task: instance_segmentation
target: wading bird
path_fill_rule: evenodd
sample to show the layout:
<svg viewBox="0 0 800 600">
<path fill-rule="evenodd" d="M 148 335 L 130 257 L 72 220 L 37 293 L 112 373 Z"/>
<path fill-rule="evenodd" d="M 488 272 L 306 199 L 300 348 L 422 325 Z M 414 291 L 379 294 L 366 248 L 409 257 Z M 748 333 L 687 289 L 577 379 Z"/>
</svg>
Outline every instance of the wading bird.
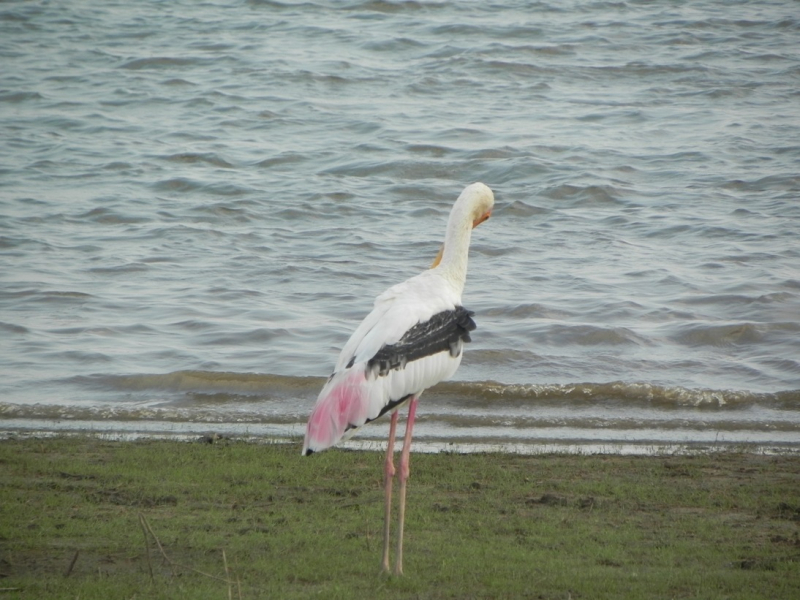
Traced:
<svg viewBox="0 0 800 600">
<path fill-rule="evenodd" d="M 406 485 L 409 475 L 409 453 L 418 399 L 424 390 L 453 375 L 461 362 L 464 343 L 471 341 L 469 332 L 476 328 L 471 313 L 460 304 L 467 272 L 468 254 L 472 229 L 490 216 L 494 202 L 493 192 L 483 183 L 475 183 L 465 188 L 453 206 L 448 220 L 444 244 L 431 269 L 390 288 L 376 298 L 373 309 L 352 335 L 342 350 L 333 373 L 321 391 L 308 423 L 302 453 L 306 455 L 326 449 L 353 435 L 359 427 L 387 413 L 391 413 L 390 430 L 384 469 L 385 509 L 382 570 L 389 573 L 390 517 L 393 479 L 395 475 L 394 444 L 399 408 L 408 404 L 408 416 L 399 467 L 399 487 L 398 534 L 393 574 L 402 575 L 402 559 Z"/>
</svg>

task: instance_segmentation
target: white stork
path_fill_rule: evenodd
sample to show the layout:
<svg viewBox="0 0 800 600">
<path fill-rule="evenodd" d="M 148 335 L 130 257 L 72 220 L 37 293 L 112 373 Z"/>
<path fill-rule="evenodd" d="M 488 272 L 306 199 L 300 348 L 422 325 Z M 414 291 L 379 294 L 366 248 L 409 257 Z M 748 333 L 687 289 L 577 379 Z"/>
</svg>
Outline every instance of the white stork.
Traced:
<svg viewBox="0 0 800 600">
<path fill-rule="evenodd" d="M 385 513 L 382 570 L 389 573 L 389 551 L 392 481 L 395 474 L 393 451 L 399 407 L 409 404 L 408 416 L 400 464 L 399 524 L 394 574 L 402 574 L 402 553 L 406 484 L 409 474 L 409 452 L 418 398 L 425 389 L 451 377 L 461 362 L 464 343 L 471 341 L 469 332 L 475 329 L 472 313 L 460 305 L 467 272 L 468 254 L 472 229 L 490 216 L 494 202 L 493 192 L 483 183 L 475 183 L 465 188 L 453 206 L 448 220 L 444 244 L 431 269 L 390 288 L 376 298 L 373 309 L 355 331 L 340 353 L 335 369 L 320 393 L 308 423 L 302 454 L 307 455 L 328 448 L 353 435 L 358 428 L 386 413 L 391 413 L 390 430 L 385 465 Z"/>
</svg>

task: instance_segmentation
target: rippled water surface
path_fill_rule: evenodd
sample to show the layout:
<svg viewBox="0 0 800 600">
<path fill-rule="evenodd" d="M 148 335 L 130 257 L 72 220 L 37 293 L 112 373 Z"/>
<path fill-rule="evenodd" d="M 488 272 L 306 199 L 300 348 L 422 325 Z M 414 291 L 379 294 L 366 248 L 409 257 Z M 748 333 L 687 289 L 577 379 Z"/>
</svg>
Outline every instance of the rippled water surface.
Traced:
<svg viewBox="0 0 800 600">
<path fill-rule="evenodd" d="M 717 443 L 800 445 L 800 22 L 796 2 L 377 2 L 5 2 L 0 5 L 0 424 L 3 430 L 191 431 L 205 427 L 262 435 L 297 435 L 342 345 L 381 290 L 428 267 L 439 246 L 449 208 L 464 185 L 479 180 L 493 188 L 498 202 L 493 218 L 474 232 L 465 300 L 479 325 L 454 381 L 426 392 L 420 408 L 420 440 L 496 443 Z M 364 430 L 364 440 L 384 434 L 378 425 Z"/>
</svg>

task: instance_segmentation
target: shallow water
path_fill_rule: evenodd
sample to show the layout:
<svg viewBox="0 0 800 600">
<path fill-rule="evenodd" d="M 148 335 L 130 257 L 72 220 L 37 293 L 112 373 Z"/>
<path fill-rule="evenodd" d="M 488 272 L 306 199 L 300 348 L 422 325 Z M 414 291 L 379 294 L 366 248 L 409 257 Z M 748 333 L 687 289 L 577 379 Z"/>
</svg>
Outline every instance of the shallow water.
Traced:
<svg viewBox="0 0 800 600">
<path fill-rule="evenodd" d="M 340 348 L 381 290 L 427 267 L 438 249 L 449 207 L 465 184 L 479 180 L 496 190 L 494 217 L 475 232 L 464 302 L 479 323 L 455 381 L 424 394 L 417 434 L 422 441 L 506 443 L 746 443 L 789 445 L 800 443 L 800 26 L 795 3 L 500 2 L 494 3 L 356 2 L 92 3 L 7 2 L 0 9 L 0 313 L 0 428 L 56 429 L 85 422 L 102 431 L 122 431 L 135 422 L 229 424 L 233 431 L 279 427 L 282 435 L 297 435 Z M 379 425 L 362 431 L 366 440 L 384 433 Z"/>
</svg>

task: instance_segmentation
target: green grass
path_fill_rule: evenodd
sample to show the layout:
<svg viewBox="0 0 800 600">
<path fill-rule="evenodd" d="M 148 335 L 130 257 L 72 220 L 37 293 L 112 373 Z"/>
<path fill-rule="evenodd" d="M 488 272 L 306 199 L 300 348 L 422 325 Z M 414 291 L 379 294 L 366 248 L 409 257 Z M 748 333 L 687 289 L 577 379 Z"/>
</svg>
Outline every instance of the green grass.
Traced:
<svg viewBox="0 0 800 600">
<path fill-rule="evenodd" d="M 382 454 L 333 450 L 302 459 L 297 446 L 238 443 L 110 442 L 87 437 L 0 441 L 0 598 L 106 599 L 157 598 L 403 598 L 486 598 L 577 599 L 626 598 L 781 599 L 800 598 L 800 460 L 795 456 L 764 456 L 742 453 L 666 457 L 465 455 L 413 455 L 406 521 L 404 578 L 379 576 L 382 518 Z M 142 518 L 152 533 L 144 534 Z"/>
</svg>

